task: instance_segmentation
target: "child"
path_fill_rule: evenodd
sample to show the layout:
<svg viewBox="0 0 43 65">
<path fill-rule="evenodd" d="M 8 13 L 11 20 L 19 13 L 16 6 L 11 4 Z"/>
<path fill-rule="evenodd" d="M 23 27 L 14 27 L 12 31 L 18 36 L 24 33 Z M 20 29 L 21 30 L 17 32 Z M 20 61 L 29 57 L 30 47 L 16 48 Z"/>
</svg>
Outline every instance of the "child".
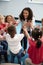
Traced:
<svg viewBox="0 0 43 65">
<path fill-rule="evenodd" d="M 5 32 L 7 28 L 8 24 L 5 23 L 5 17 L 2 15 L 0 15 L 0 34 L 4 34 L 2 33 Z"/>
<path fill-rule="evenodd" d="M 23 39 L 24 35 L 25 34 L 16 34 L 16 29 L 14 25 L 10 25 L 12 26 L 9 26 L 7 30 L 8 32 L 5 36 L 8 43 L 9 49 L 10 49 L 11 57 L 11 63 L 14 63 L 14 59 L 16 55 L 18 57 L 18 61 L 20 65 L 21 63 L 21 59 L 23 51 L 20 41 Z"/>
<path fill-rule="evenodd" d="M 29 58 L 26 59 L 25 64 L 26 65 L 30 65 L 28 64 L 33 65 L 41 65 L 41 64 L 43 61 L 43 45 L 40 39 L 42 36 L 42 31 L 40 29 L 36 28 L 32 31 L 32 36 L 31 38 L 27 31 L 25 27 L 23 29 L 25 34 L 27 37 L 29 41 L 30 46 L 28 50 Z"/>
<path fill-rule="evenodd" d="M 5 27 L 4 20 L 4 16 L 2 15 L 0 15 L 0 30 Z"/>
<path fill-rule="evenodd" d="M 4 34 L 7 26 L 6 25 L 4 21 L 4 16 L 2 15 L 0 15 L 0 42 L 1 48 L 3 45 L 3 50 L 6 51 L 6 52 L 1 53 L 3 52 L 1 50 L 0 55 L 4 55 L 5 61 L 8 62 L 7 55 L 7 47 L 8 47 L 7 42 L 6 40 L 1 41 L 1 36 L 2 38 Z"/>
<path fill-rule="evenodd" d="M 17 25 L 17 23 L 13 16 L 11 15 L 7 15 L 5 18 L 5 22 L 8 23 L 8 26 L 13 24 L 16 25 Z"/>
</svg>

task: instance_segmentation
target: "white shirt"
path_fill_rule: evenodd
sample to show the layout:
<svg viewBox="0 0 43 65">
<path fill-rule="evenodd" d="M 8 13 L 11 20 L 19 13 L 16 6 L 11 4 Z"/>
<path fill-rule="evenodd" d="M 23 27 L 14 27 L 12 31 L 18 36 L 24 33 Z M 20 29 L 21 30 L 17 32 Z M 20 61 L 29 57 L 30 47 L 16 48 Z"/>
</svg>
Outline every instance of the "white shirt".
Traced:
<svg viewBox="0 0 43 65">
<path fill-rule="evenodd" d="M 20 41 L 23 39 L 24 35 L 25 34 L 15 34 L 15 35 L 12 39 L 8 33 L 6 36 L 7 43 L 8 41 L 8 46 L 11 52 L 15 54 L 19 53 L 19 51 L 20 51 L 22 47 Z"/>
</svg>

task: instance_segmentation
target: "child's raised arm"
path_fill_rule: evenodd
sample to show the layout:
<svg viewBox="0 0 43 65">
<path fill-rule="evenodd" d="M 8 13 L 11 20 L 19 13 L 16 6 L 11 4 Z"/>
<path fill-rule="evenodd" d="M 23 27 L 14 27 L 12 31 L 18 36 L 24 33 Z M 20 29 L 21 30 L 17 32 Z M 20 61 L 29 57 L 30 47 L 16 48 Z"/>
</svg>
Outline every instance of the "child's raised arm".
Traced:
<svg viewBox="0 0 43 65">
<path fill-rule="evenodd" d="M 30 39 L 30 36 L 28 32 L 27 31 L 26 26 L 23 26 L 23 30 L 25 35 L 26 35 L 27 39 Z"/>
</svg>

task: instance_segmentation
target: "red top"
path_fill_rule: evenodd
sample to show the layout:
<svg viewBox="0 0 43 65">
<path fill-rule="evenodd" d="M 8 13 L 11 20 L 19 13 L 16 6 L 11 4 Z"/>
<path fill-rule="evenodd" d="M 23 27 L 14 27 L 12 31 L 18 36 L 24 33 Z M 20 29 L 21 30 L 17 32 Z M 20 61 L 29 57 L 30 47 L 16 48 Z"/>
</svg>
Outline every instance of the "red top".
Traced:
<svg viewBox="0 0 43 65">
<path fill-rule="evenodd" d="M 6 24 L 0 24 L 0 30 L 5 28 L 6 26 Z"/>
<path fill-rule="evenodd" d="M 39 49 L 36 48 L 36 44 L 35 41 L 34 41 L 31 39 L 29 39 L 30 47 L 28 50 L 28 52 L 29 56 L 34 64 L 40 64 L 43 60 L 43 43 Z"/>
</svg>

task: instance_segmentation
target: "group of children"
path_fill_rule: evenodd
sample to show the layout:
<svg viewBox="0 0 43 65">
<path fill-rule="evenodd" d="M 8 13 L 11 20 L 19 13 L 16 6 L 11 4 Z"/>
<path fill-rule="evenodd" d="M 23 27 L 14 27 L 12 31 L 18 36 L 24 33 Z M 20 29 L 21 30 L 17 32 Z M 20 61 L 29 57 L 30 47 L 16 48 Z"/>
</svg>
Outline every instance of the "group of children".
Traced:
<svg viewBox="0 0 43 65">
<path fill-rule="evenodd" d="M 42 24 L 41 28 L 37 26 L 37 27 L 34 25 L 32 24 L 34 24 L 33 19 L 33 14 L 32 10 L 28 7 L 27 7 L 23 9 L 19 16 L 19 20 L 17 21 L 15 20 L 13 16 L 9 15 L 5 16 L 5 17 L 1 15 L 0 16 L 0 59 L 1 61 L 1 56 L 3 53 L 6 62 L 8 62 L 7 52 L 8 54 L 7 50 L 9 46 L 9 51 L 11 55 L 11 63 L 14 63 L 14 59 L 16 55 L 18 59 L 18 63 L 21 64 L 21 58 L 26 54 L 24 53 L 28 53 L 29 57 L 25 60 L 25 65 L 30 65 L 28 64 L 33 65 L 41 65 L 43 62 L 43 18 L 42 20 Z M 21 23 L 21 30 L 19 34 L 17 34 L 16 30 L 16 26 L 20 25 L 18 24 Z M 26 52 L 27 46 L 27 42 L 28 40 L 29 47 L 27 51 Z M 24 44 L 24 49 L 22 45 L 22 44 Z M 3 50 L 4 48 L 4 52 Z"/>
</svg>

